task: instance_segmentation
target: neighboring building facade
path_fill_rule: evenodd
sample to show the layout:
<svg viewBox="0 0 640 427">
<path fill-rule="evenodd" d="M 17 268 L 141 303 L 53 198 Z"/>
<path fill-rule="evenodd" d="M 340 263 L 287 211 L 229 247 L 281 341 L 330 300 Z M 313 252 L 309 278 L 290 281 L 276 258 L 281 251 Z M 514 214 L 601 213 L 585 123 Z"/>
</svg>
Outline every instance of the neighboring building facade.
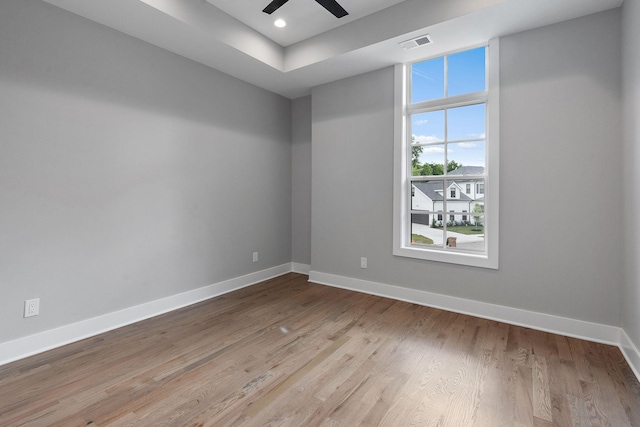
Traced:
<svg viewBox="0 0 640 427">
<path fill-rule="evenodd" d="M 423 214 L 414 214 L 412 222 L 438 226 L 442 226 L 443 222 L 475 225 L 474 213 L 478 217 L 478 211 L 484 212 L 484 180 L 476 177 L 484 174 L 484 167 L 474 166 L 464 166 L 446 174 L 457 178 L 447 181 L 448 187 L 443 189 L 443 181 L 433 181 L 415 182 L 412 187 L 412 210 L 428 211 Z M 465 176 L 474 176 L 474 178 L 465 178 Z M 444 207 L 446 199 L 446 213 Z"/>
</svg>

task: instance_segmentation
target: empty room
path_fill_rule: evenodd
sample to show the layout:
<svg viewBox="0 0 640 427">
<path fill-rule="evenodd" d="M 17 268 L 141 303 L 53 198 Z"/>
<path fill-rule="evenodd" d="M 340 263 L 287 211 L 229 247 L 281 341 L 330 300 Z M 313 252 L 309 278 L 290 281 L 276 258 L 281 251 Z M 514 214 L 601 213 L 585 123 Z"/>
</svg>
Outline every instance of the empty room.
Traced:
<svg viewBox="0 0 640 427">
<path fill-rule="evenodd" d="M 640 426 L 640 48 L 640 0 L 0 0 L 0 426 Z"/>
</svg>

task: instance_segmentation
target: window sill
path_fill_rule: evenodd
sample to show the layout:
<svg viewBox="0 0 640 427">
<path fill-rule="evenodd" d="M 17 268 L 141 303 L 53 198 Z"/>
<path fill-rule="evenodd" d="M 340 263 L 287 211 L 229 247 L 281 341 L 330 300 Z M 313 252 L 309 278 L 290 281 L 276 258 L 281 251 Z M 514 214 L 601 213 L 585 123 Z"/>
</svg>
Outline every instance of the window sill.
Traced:
<svg viewBox="0 0 640 427">
<path fill-rule="evenodd" d="M 393 255 L 398 256 L 417 259 L 476 267 L 491 269 L 498 269 L 498 256 L 490 256 L 485 253 L 476 253 L 461 251 L 449 250 L 445 251 L 440 249 L 436 250 L 425 248 L 419 248 L 412 246 L 403 246 L 394 248 Z"/>
</svg>

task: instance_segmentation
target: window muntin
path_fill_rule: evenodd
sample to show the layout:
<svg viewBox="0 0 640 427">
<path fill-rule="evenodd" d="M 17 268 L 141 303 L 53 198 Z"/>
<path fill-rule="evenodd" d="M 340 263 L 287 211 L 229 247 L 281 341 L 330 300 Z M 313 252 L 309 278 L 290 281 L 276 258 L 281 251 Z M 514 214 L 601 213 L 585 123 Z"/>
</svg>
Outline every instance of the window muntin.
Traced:
<svg viewBox="0 0 640 427">
<path fill-rule="evenodd" d="M 396 114 L 399 132 L 396 142 L 396 172 L 403 171 L 401 176 L 396 175 L 397 182 L 406 182 L 406 186 L 394 186 L 395 191 L 410 187 L 411 201 L 401 194 L 393 196 L 401 204 L 394 207 L 394 254 L 405 256 L 493 268 L 497 268 L 497 171 L 498 145 L 497 128 L 497 39 L 488 45 L 396 68 L 406 70 L 406 104 L 402 103 Z M 491 209 L 486 209 L 485 186 L 492 183 L 490 194 L 496 196 Z M 458 239 L 452 246 L 450 236 Z M 427 246 L 425 237 L 432 240 Z M 487 221 L 489 214 L 494 221 Z M 444 221 L 443 212 L 448 212 Z"/>
</svg>

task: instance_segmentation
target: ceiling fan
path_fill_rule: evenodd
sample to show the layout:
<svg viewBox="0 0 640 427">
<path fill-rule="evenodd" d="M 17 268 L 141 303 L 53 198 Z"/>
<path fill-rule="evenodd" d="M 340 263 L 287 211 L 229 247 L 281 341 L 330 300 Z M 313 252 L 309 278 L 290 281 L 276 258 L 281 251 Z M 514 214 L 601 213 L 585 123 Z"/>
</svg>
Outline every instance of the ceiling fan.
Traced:
<svg viewBox="0 0 640 427">
<path fill-rule="evenodd" d="M 321 5 L 331 13 L 337 18 L 340 18 L 349 14 L 336 0 L 314 0 Z M 274 0 L 262 11 L 268 14 L 272 14 L 274 12 L 290 0 Z"/>
</svg>

